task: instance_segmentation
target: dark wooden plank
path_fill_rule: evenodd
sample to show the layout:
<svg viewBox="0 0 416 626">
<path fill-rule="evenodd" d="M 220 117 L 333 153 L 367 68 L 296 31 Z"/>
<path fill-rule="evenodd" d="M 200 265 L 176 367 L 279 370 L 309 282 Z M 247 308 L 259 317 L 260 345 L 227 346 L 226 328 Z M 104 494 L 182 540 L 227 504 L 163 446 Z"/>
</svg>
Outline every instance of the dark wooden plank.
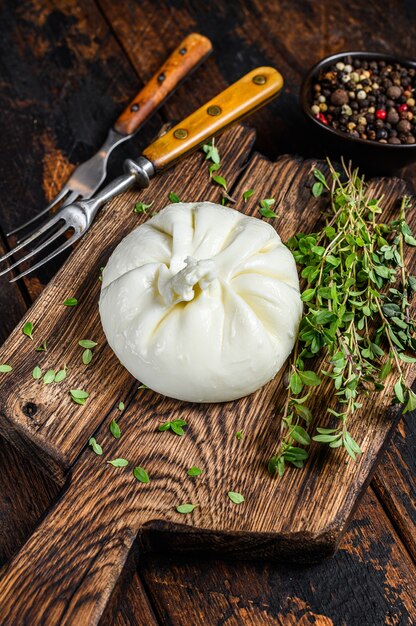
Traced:
<svg viewBox="0 0 416 626">
<path fill-rule="evenodd" d="M 387 448 L 381 458 L 380 465 L 375 474 L 372 484 L 393 522 L 407 548 L 416 561 L 416 524 L 415 513 L 416 491 L 415 477 L 416 473 L 415 456 L 414 452 L 416 448 L 416 428 L 414 416 L 407 413 L 400 421 L 398 427 L 395 432 L 391 443 Z"/>
<path fill-rule="evenodd" d="M 213 95 L 246 71 L 258 65 L 274 65 L 283 75 L 287 84 L 280 100 L 252 117 L 258 134 L 257 145 L 260 151 L 269 157 L 287 153 L 300 153 L 304 156 L 325 157 L 318 144 L 310 140 L 306 124 L 298 106 L 298 96 L 301 79 L 311 65 L 326 55 L 344 50 L 364 49 L 414 57 L 413 41 L 416 34 L 416 6 L 412 3 L 396 0 L 394 6 L 387 0 L 366 3 L 356 0 L 346 3 L 339 0 L 317 4 L 310 0 L 301 0 L 296 2 L 252 0 L 225 3 L 217 0 L 202 4 L 199 0 L 160 0 L 155 11 L 153 0 L 132 0 L 123 6 L 123 11 L 111 0 L 97 0 L 115 31 L 121 44 L 140 76 L 148 78 L 177 36 L 196 30 L 208 36 L 214 44 L 214 55 L 194 77 L 193 90 L 184 86 L 164 108 L 163 113 L 171 118 L 180 118 L 185 110 L 201 100 L 201 94 Z M 395 19 L 382 19 L 393 14 Z"/>
<path fill-rule="evenodd" d="M 413 591 L 416 580 L 414 566 L 374 495 L 368 490 L 337 553 L 333 558 L 313 567 L 303 568 L 266 562 L 248 563 L 208 559 L 179 558 L 168 554 L 151 554 L 141 563 L 140 572 L 159 619 L 165 626 L 270 626 L 307 626 L 314 624 L 321 626 L 377 626 L 392 624 L 411 626 L 416 622 L 416 603 Z M 134 607 L 128 597 L 122 613 L 134 614 Z"/>
<path fill-rule="evenodd" d="M 108 130 L 131 98 L 142 84 L 111 33 L 105 20 L 92 0 L 79 2 L 26 0 L 16 3 L 9 0 L 0 7 L 0 72 L 2 83 L 0 95 L 2 149 L 0 155 L 0 222 L 4 233 L 24 221 L 46 205 L 60 189 L 76 165 L 92 155 L 104 139 Z M 64 259 L 39 270 L 26 284 L 32 298 L 37 296 Z M 133 147 L 120 148 L 110 162 L 113 171 L 119 171 L 122 156 Z M 160 125 L 160 118 L 155 118 L 142 135 L 144 146 Z"/>
<path fill-rule="evenodd" d="M 7 562 L 12 556 L 24 543 L 58 494 L 59 488 L 56 483 L 41 472 L 37 466 L 33 465 L 28 457 L 20 453 L 4 439 L 0 437 L 0 566 Z"/>
</svg>

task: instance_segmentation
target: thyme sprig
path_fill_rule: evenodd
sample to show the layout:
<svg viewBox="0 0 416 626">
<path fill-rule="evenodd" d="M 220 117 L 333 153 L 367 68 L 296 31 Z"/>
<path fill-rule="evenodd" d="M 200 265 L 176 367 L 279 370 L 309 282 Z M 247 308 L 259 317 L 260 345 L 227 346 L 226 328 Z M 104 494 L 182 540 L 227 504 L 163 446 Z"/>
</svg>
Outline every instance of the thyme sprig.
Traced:
<svg viewBox="0 0 416 626">
<path fill-rule="evenodd" d="M 376 219 L 381 212 L 381 200 L 368 195 L 364 179 L 348 166 L 339 174 L 329 162 L 330 185 L 321 171 L 314 169 L 314 176 L 319 185 L 313 184 L 313 195 L 317 197 L 327 190 L 330 199 L 326 225 L 320 232 L 296 235 L 289 240 L 288 245 L 302 270 L 301 274 L 307 283 L 302 295 L 305 309 L 289 368 L 287 397 L 282 412 L 281 440 L 277 454 L 269 461 L 269 473 L 283 475 L 287 463 L 302 468 L 308 456 L 306 448 L 311 442 L 312 413 L 308 405 L 314 388 L 329 380 L 337 402 L 326 410 L 334 417 L 334 426 L 330 428 L 318 426 L 312 440 L 333 448 L 343 447 L 354 460 L 362 451 L 350 433 L 348 427 L 362 406 L 362 396 L 383 390 L 391 373 L 395 398 L 404 405 L 404 412 L 416 409 L 416 396 L 405 379 L 403 362 L 416 362 L 416 322 L 411 316 L 411 299 L 416 287 L 416 278 L 410 275 L 405 264 L 405 245 L 416 246 L 416 241 L 406 220 L 406 211 L 411 205 L 409 197 L 403 198 L 398 218 L 389 224 L 383 224 Z M 308 369 L 308 362 L 321 357 L 318 374 Z"/>
</svg>

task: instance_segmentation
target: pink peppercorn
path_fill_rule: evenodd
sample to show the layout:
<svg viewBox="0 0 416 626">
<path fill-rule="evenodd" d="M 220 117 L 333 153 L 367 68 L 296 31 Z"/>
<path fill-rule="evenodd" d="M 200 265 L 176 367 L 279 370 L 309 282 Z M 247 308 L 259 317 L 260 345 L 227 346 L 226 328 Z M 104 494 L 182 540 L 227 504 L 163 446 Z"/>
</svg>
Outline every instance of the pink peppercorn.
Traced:
<svg viewBox="0 0 416 626">
<path fill-rule="evenodd" d="M 319 121 L 326 125 L 328 125 L 328 122 L 326 118 L 323 113 L 319 113 L 316 117 Z"/>
<path fill-rule="evenodd" d="M 386 119 L 387 114 L 386 110 L 382 109 L 379 109 L 375 111 L 376 118 L 383 120 Z"/>
<path fill-rule="evenodd" d="M 408 108 L 407 104 L 403 103 L 405 104 L 401 104 L 398 108 L 399 113 L 400 112 L 404 112 L 408 110 Z"/>
</svg>

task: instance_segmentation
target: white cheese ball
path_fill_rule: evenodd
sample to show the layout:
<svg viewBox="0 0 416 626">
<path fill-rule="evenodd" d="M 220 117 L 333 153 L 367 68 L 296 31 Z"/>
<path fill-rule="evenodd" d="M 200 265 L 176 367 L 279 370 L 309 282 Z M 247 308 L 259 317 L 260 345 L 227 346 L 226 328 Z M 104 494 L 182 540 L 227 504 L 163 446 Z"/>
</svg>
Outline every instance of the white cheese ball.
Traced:
<svg viewBox="0 0 416 626">
<path fill-rule="evenodd" d="M 112 254 L 104 271 L 99 305 L 102 325 L 109 344 L 121 362 L 133 376 L 153 390 L 176 399 L 195 402 L 218 402 L 234 400 L 254 392 L 275 376 L 292 350 L 302 312 L 298 278 L 294 258 L 270 224 L 232 209 L 208 202 L 171 204 L 123 239 Z"/>
</svg>

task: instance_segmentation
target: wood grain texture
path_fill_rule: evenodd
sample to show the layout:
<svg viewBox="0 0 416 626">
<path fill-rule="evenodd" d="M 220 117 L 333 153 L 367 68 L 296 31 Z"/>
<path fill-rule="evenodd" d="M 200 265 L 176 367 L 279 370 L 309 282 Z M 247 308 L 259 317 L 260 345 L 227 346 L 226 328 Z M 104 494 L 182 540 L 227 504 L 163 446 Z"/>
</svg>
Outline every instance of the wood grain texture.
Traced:
<svg viewBox="0 0 416 626">
<path fill-rule="evenodd" d="M 416 525 L 415 514 L 416 492 L 416 462 L 414 452 L 416 448 L 416 427 L 414 415 L 408 413 L 402 417 L 394 434 L 391 445 L 387 448 L 382 456 L 381 461 L 373 480 L 374 489 L 388 512 L 401 538 L 415 561 L 416 561 Z"/>
<path fill-rule="evenodd" d="M 415 571 L 412 563 L 377 501 L 369 489 L 364 496 L 336 555 L 323 563 L 306 568 L 288 564 L 277 564 L 266 561 L 253 563 L 201 558 L 197 560 L 166 554 L 148 554 L 140 564 L 140 576 L 151 599 L 157 617 L 164 626 L 308 626 L 343 626 L 357 624 L 364 626 L 413 626 L 416 613 L 415 597 L 412 591 L 415 583 Z M 122 611 L 134 616 L 134 608 L 128 597 Z"/>
<path fill-rule="evenodd" d="M 92 391 L 87 407 L 72 407 L 65 391 L 45 386 L 35 389 L 28 376 L 32 370 L 19 328 L 3 348 L 28 384 L 19 383 L 19 401 L 14 400 L 13 377 L 8 381 L 4 416 L 8 415 L 6 436 L 15 424 L 18 435 L 38 444 L 36 452 L 46 466 L 54 444 L 54 461 L 64 458 L 69 465 L 103 418 L 103 406 L 110 409 L 95 436 L 103 447 L 104 457 L 97 457 L 88 449 L 83 452 L 74 468 L 71 483 L 56 505 L 8 567 L 0 588 L 4 603 L 4 616 L 12 623 L 19 620 L 46 623 L 98 623 L 138 539 L 142 550 L 167 547 L 184 552 L 208 549 L 221 555 L 225 551 L 239 558 L 264 556 L 309 563 L 334 552 L 373 469 L 376 458 L 395 422 L 388 396 L 367 399 L 359 421 L 351 429 L 365 454 L 355 463 L 349 463 L 341 450 L 331 452 L 313 444 L 306 472 L 289 471 L 281 482 L 268 478 L 265 464 L 276 448 L 279 425 L 276 415 L 284 395 L 283 374 L 254 394 L 237 402 L 218 405 L 195 405 L 163 398 L 149 390 L 138 389 L 102 342 L 96 308 L 98 291 L 90 281 L 104 248 L 111 247 L 131 228 L 131 214 L 125 217 L 118 232 L 114 233 L 115 214 L 134 203 L 134 192 L 113 203 L 104 212 L 83 247 L 76 250 L 64 271 L 75 283 L 81 309 L 60 314 L 58 303 L 63 299 L 61 272 L 46 290 L 27 317 L 38 323 L 38 328 L 47 328 L 52 316 L 52 348 L 47 358 L 60 362 L 64 351 L 71 373 L 79 382 L 82 368 L 76 366 L 78 346 L 69 347 L 74 336 L 98 339 L 96 361 L 78 385 Z M 248 186 L 257 190 L 243 210 L 256 215 L 259 198 L 274 196 L 280 217 L 276 225 L 286 241 L 300 226 L 313 231 L 318 223 L 320 199 L 313 199 L 305 182 L 315 162 L 285 157 L 273 163 L 255 154 L 232 191 L 237 199 Z M 161 178 L 156 197 L 165 197 L 175 179 L 175 192 L 188 201 L 189 181 L 201 176 L 200 190 L 207 175 L 200 166 L 200 155 L 194 155 L 185 168 L 180 165 L 165 179 Z M 235 177 L 253 139 L 251 133 L 239 127 L 222 138 L 222 153 Z M 405 186 L 400 180 L 378 180 L 372 186 L 375 195 L 384 194 L 384 218 L 388 221 Z M 117 412 L 115 406 L 129 387 L 136 392 L 119 419 L 123 434 L 121 441 L 113 440 L 107 425 Z M 36 393 L 40 416 L 35 429 L 15 410 L 19 403 L 27 403 Z M 184 438 L 157 430 L 159 423 L 178 417 L 185 419 L 190 427 Z M 147 469 L 152 482 L 141 486 L 130 473 L 136 463 Z M 197 502 L 201 505 L 191 516 L 182 516 L 174 509 L 182 502 Z M 104 462 L 119 455 L 131 460 L 131 468 L 114 469 Z M 312 412 L 323 416 L 328 401 L 323 392 L 313 400 Z M 231 489 L 245 494 L 246 502 L 236 508 L 225 495 Z M 204 469 L 204 475 L 194 481 L 185 472 L 193 463 Z M 83 271 L 74 272 L 79 258 L 84 258 Z M 245 438 L 237 441 L 235 431 L 243 429 Z M 40 315 L 49 308 L 54 315 Z M 51 418 L 58 409 L 57 402 L 60 420 Z M 0 395 L 6 397 L 4 381 Z"/>
<path fill-rule="evenodd" d="M 212 45 L 208 38 L 193 32 L 179 44 L 166 61 L 126 108 L 116 122 L 114 127 L 116 131 L 124 135 L 132 134 L 136 131 L 177 87 L 212 51 Z"/>
<path fill-rule="evenodd" d="M 92 156 L 104 140 L 108 131 L 125 105 L 143 84 L 131 67 L 93 0 L 86 0 L 80 3 L 73 0 L 23 0 L 17 3 L 7 0 L 0 6 L 0 73 L 1 77 L 0 104 L 2 112 L 0 123 L 2 149 L 0 153 L 0 214 L 3 233 L 9 231 L 43 208 L 61 188 L 77 164 Z M 65 255 L 54 264 L 44 267 L 24 282 L 31 298 L 36 298 L 59 266 L 65 259 Z M 143 138 L 144 145 L 153 137 L 162 122 L 157 116 L 147 128 Z M 110 161 L 110 170 L 118 173 L 123 152 L 129 150 L 128 146 L 120 149 Z M 14 245 L 14 237 L 8 243 Z"/>
</svg>

